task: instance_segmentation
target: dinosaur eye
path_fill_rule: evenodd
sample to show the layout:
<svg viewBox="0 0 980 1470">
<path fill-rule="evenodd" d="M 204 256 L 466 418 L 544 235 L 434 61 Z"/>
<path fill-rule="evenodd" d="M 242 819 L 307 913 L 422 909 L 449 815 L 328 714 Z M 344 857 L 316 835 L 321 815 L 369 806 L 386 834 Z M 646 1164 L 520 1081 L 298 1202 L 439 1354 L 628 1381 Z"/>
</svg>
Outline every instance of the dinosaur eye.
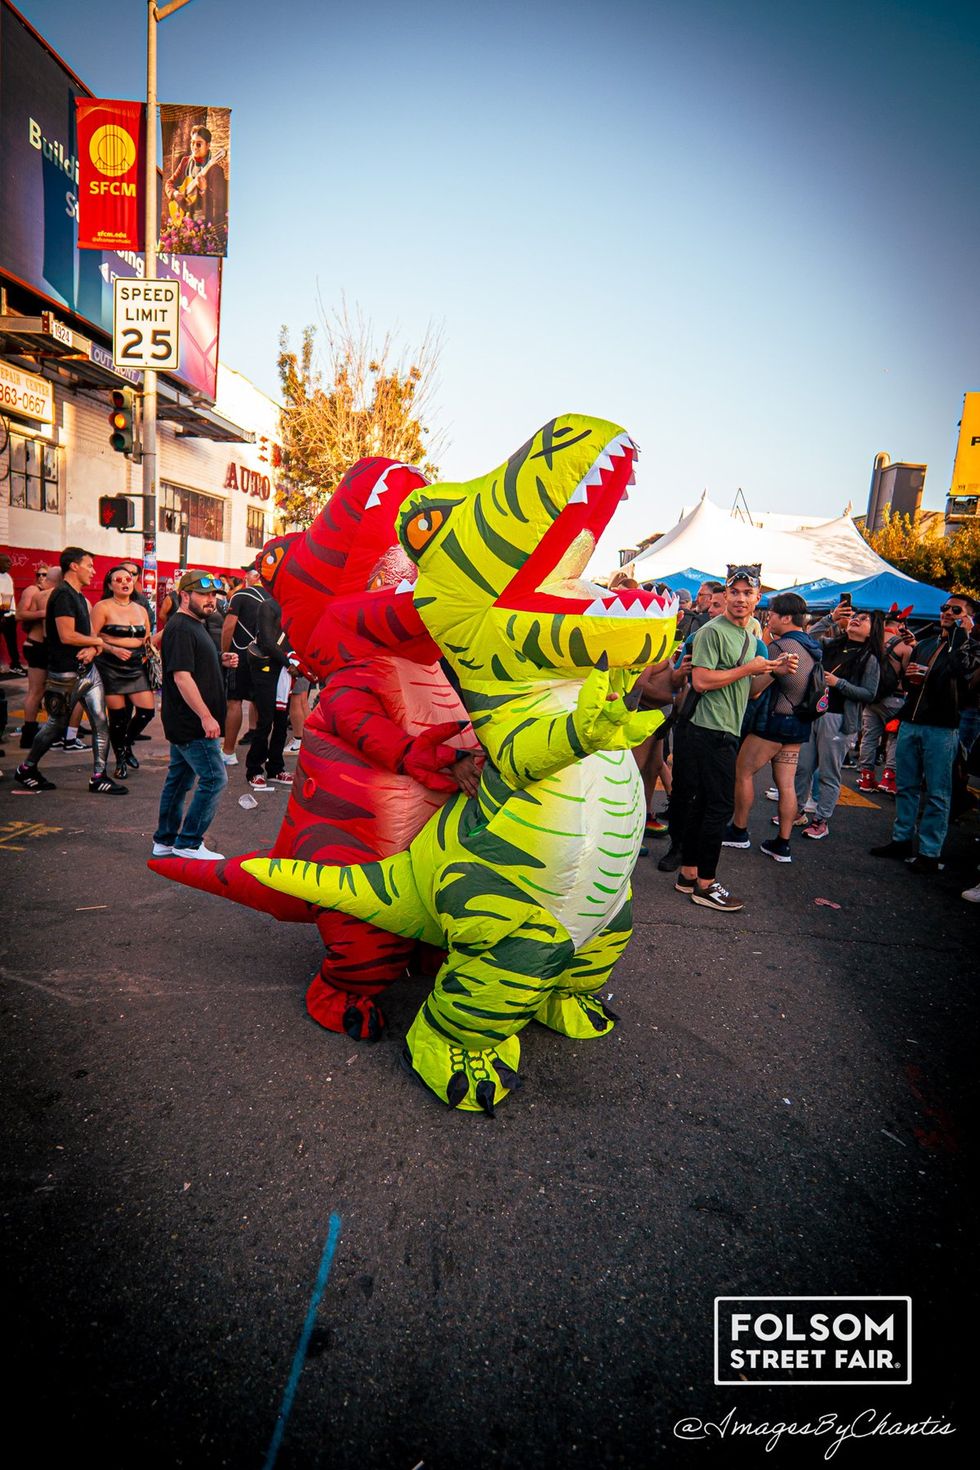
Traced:
<svg viewBox="0 0 980 1470">
<path fill-rule="evenodd" d="M 414 551 L 421 551 L 444 524 L 446 517 L 445 511 L 431 507 L 411 518 L 406 527 L 405 534 L 409 544 Z"/>
</svg>

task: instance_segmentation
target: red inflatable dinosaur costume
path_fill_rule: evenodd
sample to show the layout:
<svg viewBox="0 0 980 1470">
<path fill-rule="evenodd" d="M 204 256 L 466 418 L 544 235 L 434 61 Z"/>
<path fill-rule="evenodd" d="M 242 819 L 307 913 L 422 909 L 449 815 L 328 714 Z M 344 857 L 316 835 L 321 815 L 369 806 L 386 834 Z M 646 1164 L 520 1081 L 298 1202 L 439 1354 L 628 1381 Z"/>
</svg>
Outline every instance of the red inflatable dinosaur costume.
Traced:
<svg viewBox="0 0 980 1470">
<path fill-rule="evenodd" d="M 384 458 L 360 460 L 346 476 L 309 530 L 268 543 L 259 562 L 264 582 L 280 604 L 284 631 L 306 670 L 327 682 L 305 728 L 288 807 L 276 844 L 269 855 L 337 865 L 359 864 L 404 850 L 449 795 L 459 790 L 460 760 L 481 751 L 464 708 L 438 664 L 438 651 L 413 608 L 411 589 L 416 569 L 396 544 L 395 515 L 406 494 L 427 482 L 417 470 Z M 268 889 L 241 870 L 246 855 L 209 865 L 173 858 L 151 860 L 149 867 L 165 876 L 292 921 L 316 923 L 327 951 L 306 995 L 309 1013 L 323 1026 L 358 1039 L 378 1039 L 385 1021 L 373 997 L 404 972 L 415 943 L 335 911 L 327 911 Z"/>
</svg>

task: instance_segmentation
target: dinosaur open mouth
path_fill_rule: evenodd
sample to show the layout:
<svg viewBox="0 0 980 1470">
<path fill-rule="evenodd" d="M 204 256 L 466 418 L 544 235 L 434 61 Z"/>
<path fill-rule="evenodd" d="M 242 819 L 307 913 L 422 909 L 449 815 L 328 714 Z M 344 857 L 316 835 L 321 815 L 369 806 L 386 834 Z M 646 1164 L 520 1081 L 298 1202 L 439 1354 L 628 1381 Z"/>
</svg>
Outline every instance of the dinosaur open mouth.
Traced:
<svg viewBox="0 0 980 1470">
<path fill-rule="evenodd" d="M 635 482 L 635 463 L 639 450 L 629 435 L 623 432 L 605 446 L 537 547 L 497 600 L 500 608 L 540 613 L 621 618 L 665 617 L 669 604 L 655 593 L 633 590 L 612 592 L 584 579 L 582 575 L 601 535 L 620 502 L 628 497 L 627 487 Z"/>
</svg>

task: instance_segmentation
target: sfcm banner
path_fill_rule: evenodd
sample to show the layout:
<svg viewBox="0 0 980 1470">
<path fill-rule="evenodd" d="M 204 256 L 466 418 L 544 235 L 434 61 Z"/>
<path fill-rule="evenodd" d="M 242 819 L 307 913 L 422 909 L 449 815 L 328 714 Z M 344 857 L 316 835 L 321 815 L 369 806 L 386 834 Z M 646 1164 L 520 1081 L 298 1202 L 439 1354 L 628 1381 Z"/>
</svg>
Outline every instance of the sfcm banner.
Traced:
<svg viewBox="0 0 980 1470">
<path fill-rule="evenodd" d="M 77 98 L 75 103 L 79 177 L 78 216 L 79 225 L 78 246 L 82 249 L 121 249 L 142 250 L 144 238 L 145 142 L 145 106 L 139 102 Z"/>
</svg>

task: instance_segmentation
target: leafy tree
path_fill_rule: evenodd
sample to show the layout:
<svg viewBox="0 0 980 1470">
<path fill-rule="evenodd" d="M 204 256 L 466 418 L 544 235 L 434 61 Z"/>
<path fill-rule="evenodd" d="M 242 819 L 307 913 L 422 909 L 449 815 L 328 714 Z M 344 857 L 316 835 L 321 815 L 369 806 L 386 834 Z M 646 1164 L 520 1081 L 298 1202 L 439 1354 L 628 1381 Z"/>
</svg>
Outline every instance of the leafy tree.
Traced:
<svg viewBox="0 0 980 1470">
<path fill-rule="evenodd" d="M 351 465 L 362 456 L 384 455 L 418 467 L 433 480 L 439 471 L 432 461 L 441 448 L 439 436 L 429 439 L 430 428 L 422 422 L 428 413 L 441 347 L 440 338 L 428 330 L 416 352 L 396 358 L 394 339 L 386 333 L 378 349 L 372 347 L 372 328 L 357 311 L 352 319 L 345 305 L 329 320 L 321 312 L 321 328 L 327 355 L 326 370 L 320 368 L 316 352 L 317 327 L 305 327 L 299 352 L 291 351 L 287 327 L 281 328 L 278 367 L 284 402 L 281 417 L 284 475 L 275 501 L 285 524 L 308 526 Z"/>
<path fill-rule="evenodd" d="M 925 530 L 913 524 L 909 516 L 886 512 L 884 523 L 877 531 L 869 533 L 865 527 L 861 532 L 875 551 L 898 570 L 918 580 L 948 589 L 955 589 L 980 598 L 980 523 L 965 524 L 948 537 L 944 533 L 944 527 L 937 517 L 931 518 Z"/>
</svg>

